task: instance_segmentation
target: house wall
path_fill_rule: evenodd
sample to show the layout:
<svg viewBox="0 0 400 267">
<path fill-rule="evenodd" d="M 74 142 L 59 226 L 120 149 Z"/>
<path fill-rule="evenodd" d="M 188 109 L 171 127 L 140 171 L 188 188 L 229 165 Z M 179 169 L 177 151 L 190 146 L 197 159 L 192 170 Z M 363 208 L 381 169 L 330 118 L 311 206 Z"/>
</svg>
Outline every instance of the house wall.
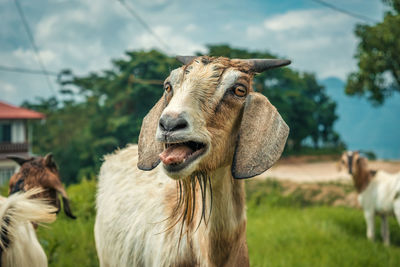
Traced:
<svg viewBox="0 0 400 267">
<path fill-rule="evenodd" d="M 0 131 L 4 131 L 2 125 L 10 125 L 11 134 L 10 132 L 11 141 L 4 142 L 0 139 L 0 185 L 6 184 L 11 176 L 18 170 L 19 166 L 18 164 L 11 160 L 5 159 L 7 155 L 16 155 L 24 157 L 28 157 L 28 147 L 26 147 L 26 151 L 21 150 L 20 145 L 27 142 L 27 131 L 26 127 L 27 125 L 26 120 L 0 120 Z"/>
<path fill-rule="evenodd" d="M 26 125 L 24 121 L 20 120 L 14 120 L 16 121 L 12 121 L 11 128 L 11 142 L 14 143 L 22 143 L 26 142 Z"/>
</svg>

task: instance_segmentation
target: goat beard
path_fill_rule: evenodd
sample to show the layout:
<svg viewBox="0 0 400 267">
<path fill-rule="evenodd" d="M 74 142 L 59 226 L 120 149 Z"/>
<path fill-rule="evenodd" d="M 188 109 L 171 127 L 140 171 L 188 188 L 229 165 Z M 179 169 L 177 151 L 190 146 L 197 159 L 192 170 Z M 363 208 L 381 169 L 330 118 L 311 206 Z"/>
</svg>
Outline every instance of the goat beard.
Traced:
<svg viewBox="0 0 400 267">
<path fill-rule="evenodd" d="M 195 225 L 194 219 L 196 218 L 197 209 L 201 208 L 200 218 L 198 220 L 196 232 L 203 220 L 206 226 L 211 215 L 212 207 L 212 189 L 210 176 L 203 172 L 196 172 L 185 179 L 178 180 L 176 181 L 177 191 L 177 203 L 171 214 L 167 219 L 169 222 L 167 231 L 171 230 L 174 227 L 180 222 L 181 223 L 178 248 L 183 235 L 188 233 L 189 229 L 191 229 L 190 225 Z M 207 189 L 209 189 L 210 208 L 209 209 L 208 219 L 206 219 L 207 213 L 206 215 L 207 199 Z M 201 202 L 201 207 L 196 206 L 196 197 L 198 189 L 200 192 Z M 186 232 L 183 231 L 186 224 Z"/>
</svg>

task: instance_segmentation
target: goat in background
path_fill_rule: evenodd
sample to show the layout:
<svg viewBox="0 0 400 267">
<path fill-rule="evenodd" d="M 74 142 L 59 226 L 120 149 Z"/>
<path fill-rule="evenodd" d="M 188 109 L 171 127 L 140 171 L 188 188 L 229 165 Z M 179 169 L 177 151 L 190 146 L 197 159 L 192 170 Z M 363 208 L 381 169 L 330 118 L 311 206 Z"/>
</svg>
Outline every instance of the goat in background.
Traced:
<svg viewBox="0 0 400 267">
<path fill-rule="evenodd" d="M 375 216 L 376 214 L 380 215 L 382 219 L 381 224 L 381 234 L 385 245 L 390 245 L 390 238 L 388 218 L 393 212 L 399 224 L 400 224 L 400 172 L 395 174 L 391 174 L 381 170 L 377 171 L 371 170 L 368 167 L 368 162 L 366 158 L 360 156 L 359 152 L 347 151 L 342 154 L 341 160 L 341 164 L 345 166 L 352 177 L 356 189 L 358 193 L 358 200 L 364 211 L 364 215 L 367 226 L 367 238 L 374 241 L 375 233 Z"/>
<path fill-rule="evenodd" d="M 43 193 L 43 189 L 35 188 L 26 192 L 20 192 L 13 194 L 7 198 L 0 197 L 0 266 L 13 267 L 24 267 L 28 266 L 35 267 L 43 267 L 47 266 L 47 257 L 36 236 L 33 224 L 53 222 L 56 218 L 56 208 L 49 204 L 47 200 L 37 197 L 37 195 Z"/>
<path fill-rule="evenodd" d="M 25 191 L 37 187 L 45 189 L 35 197 L 49 199 L 52 205 L 57 208 L 57 214 L 60 210 L 61 206 L 58 194 L 62 196 L 63 205 L 65 214 L 72 219 L 77 219 L 72 213 L 70 207 L 69 199 L 65 189 L 61 182 L 58 168 L 51 153 L 50 153 L 43 157 L 33 157 L 26 159 L 14 156 L 7 157 L 8 159 L 12 159 L 20 165 L 20 170 L 10 178 L 9 187 L 9 193 L 10 195 L 20 191 Z"/>
<path fill-rule="evenodd" d="M 275 108 L 266 97 L 253 91 L 252 80 L 255 74 L 272 68 L 288 65 L 289 60 L 263 59 L 244 60 L 202 56 L 198 57 L 176 57 L 185 65 L 172 71 L 164 84 L 164 94 L 143 120 L 138 146 L 132 145 L 105 157 L 99 176 L 95 230 L 96 248 L 102 266 L 249 266 L 246 238 L 246 222 L 244 180 L 260 174 L 272 166 L 279 158 L 284 148 L 289 129 Z"/>
</svg>

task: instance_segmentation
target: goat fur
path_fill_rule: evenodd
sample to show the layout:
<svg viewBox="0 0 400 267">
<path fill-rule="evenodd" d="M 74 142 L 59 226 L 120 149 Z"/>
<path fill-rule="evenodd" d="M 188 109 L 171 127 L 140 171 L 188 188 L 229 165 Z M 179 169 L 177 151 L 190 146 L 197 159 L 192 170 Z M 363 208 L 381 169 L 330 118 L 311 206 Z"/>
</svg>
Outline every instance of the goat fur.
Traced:
<svg viewBox="0 0 400 267">
<path fill-rule="evenodd" d="M 38 194 L 42 193 L 43 189 L 35 188 L 23 193 L 19 192 L 8 197 L 0 197 L 0 224 L 1 230 L 0 249 L 2 250 L 1 257 L 1 266 L 14 267 L 24 267 L 28 266 L 35 267 L 43 267 L 47 266 L 47 257 L 36 236 L 35 230 L 32 223 L 52 223 L 56 218 L 55 212 L 56 210 L 47 200 L 40 198 L 33 198 Z"/>
<path fill-rule="evenodd" d="M 381 235 L 385 245 L 390 245 L 390 235 L 389 230 L 388 217 L 394 213 L 398 223 L 400 224 L 400 172 L 394 174 L 388 173 L 382 170 L 374 171 L 369 169 L 367 159 L 363 157 L 357 152 L 348 151 L 342 154 L 342 164 L 344 164 L 352 176 L 354 184 L 358 193 L 358 200 L 363 209 L 367 227 L 366 235 L 368 239 L 373 240 L 375 239 L 375 215 L 380 215 L 382 220 L 381 225 Z"/>
<path fill-rule="evenodd" d="M 186 65 L 173 71 L 165 82 L 169 89 L 173 87 L 173 93 L 168 90 L 144 119 L 139 139 L 139 145 L 130 145 L 106 157 L 100 171 L 97 195 L 95 234 L 96 245 L 100 266 L 249 266 L 249 261 L 246 240 L 246 219 L 244 181 L 240 179 L 258 175 L 270 167 L 280 157 L 288 134 L 288 127 L 267 98 L 253 91 L 251 85 L 253 75 L 251 61 L 231 60 L 224 58 L 203 57 L 184 58 Z M 173 142 L 173 146 L 183 139 L 205 143 L 204 153 L 180 171 L 169 171 L 167 162 L 160 163 L 160 154 L 167 150 L 166 145 Z M 187 123 L 177 131 L 167 132 L 161 130 L 159 121 L 162 116 L 173 118 L 184 117 Z M 235 97 L 233 90 L 237 84 L 248 89 L 246 97 Z"/>
<path fill-rule="evenodd" d="M 61 181 L 57 165 L 56 164 L 51 153 L 50 153 L 43 157 L 34 157 L 26 159 L 17 157 L 10 156 L 8 158 L 13 160 L 20 164 L 20 169 L 10 178 L 9 187 L 9 195 L 19 191 L 26 191 L 30 189 L 38 187 L 43 188 L 42 192 L 35 197 L 38 197 L 48 199 L 57 209 L 57 213 L 61 208 L 61 206 L 58 194 L 60 194 L 62 198 L 64 211 L 67 216 L 73 219 L 76 218 L 71 211 L 69 198 L 65 189 Z"/>
</svg>

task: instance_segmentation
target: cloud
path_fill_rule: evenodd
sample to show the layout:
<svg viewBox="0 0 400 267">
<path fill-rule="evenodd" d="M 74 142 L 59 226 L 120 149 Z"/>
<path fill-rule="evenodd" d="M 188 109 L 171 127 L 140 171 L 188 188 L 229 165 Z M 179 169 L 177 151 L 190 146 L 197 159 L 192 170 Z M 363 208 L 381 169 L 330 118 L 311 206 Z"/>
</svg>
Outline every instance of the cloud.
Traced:
<svg viewBox="0 0 400 267">
<path fill-rule="evenodd" d="M 270 50 L 293 60 L 293 66 L 300 70 L 304 70 L 316 72 L 320 78 L 325 78 L 331 76 L 339 77 L 345 79 L 348 73 L 355 69 L 355 63 L 353 57 L 357 42 L 353 33 L 354 19 L 346 15 L 331 11 L 327 9 L 309 9 L 307 10 L 301 10 L 291 11 L 265 19 L 261 24 L 248 26 L 246 32 L 246 37 L 254 43 L 265 43 Z"/>
<path fill-rule="evenodd" d="M 181 34 L 175 32 L 171 27 L 165 26 L 157 26 L 153 28 L 153 30 L 157 36 L 166 41 L 169 49 L 165 48 L 153 35 L 147 32 L 141 34 L 136 36 L 132 35 L 133 36 L 130 43 L 133 47 L 138 47 L 146 49 L 156 48 L 161 50 L 173 56 L 177 54 L 190 55 L 196 52 L 205 52 L 206 50 L 205 46 L 194 41 L 188 38 Z"/>
<path fill-rule="evenodd" d="M 25 66 L 29 66 L 36 67 L 38 66 L 38 62 L 36 54 L 31 50 L 19 48 L 15 50 L 14 50 L 12 54 L 16 57 L 15 58 L 24 63 Z M 56 56 L 54 52 L 50 50 L 42 50 L 38 53 L 40 58 L 44 65 L 49 65 L 53 64 L 56 59 Z"/>
<path fill-rule="evenodd" d="M 7 94 L 11 94 L 16 92 L 17 91 L 15 87 L 11 84 L 6 82 L 0 81 L 0 87 L 2 91 L 2 95 Z"/>
<path fill-rule="evenodd" d="M 184 27 L 185 32 L 190 33 L 196 31 L 198 28 L 198 26 L 192 23 L 191 23 Z"/>
<path fill-rule="evenodd" d="M 328 9 L 307 9 L 283 12 L 287 8 L 278 10 L 279 5 L 267 4 L 263 1 L 250 4 L 237 1 L 224 0 L 218 3 L 213 0 L 196 1 L 189 5 L 184 0 L 126 1 L 171 49 L 167 53 L 172 56 L 176 54 L 192 54 L 199 51 L 206 52 L 205 44 L 227 43 L 232 46 L 252 50 L 265 50 L 293 60 L 293 66 L 298 69 L 316 72 L 318 77 L 336 76 L 343 78 L 356 65 L 352 58 L 356 44 L 352 29 L 356 21 L 350 18 Z M 84 75 L 91 71 L 99 71 L 111 67 L 111 59 L 123 57 L 126 50 L 164 48 L 118 1 L 101 0 L 59 1 L 39 0 L 34 2 L 27 1 L 22 4 L 33 33 L 40 55 L 48 70 L 56 72 L 68 67 L 77 74 Z M 39 69 L 36 57 L 27 39 L 19 18 L 15 12 L 15 6 L 4 0 L 0 0 L 0 16 L 5 19 L 0 31 L 0 61 L 9 66 Z M 44 78 L 40 76 L 4 73 L 0 73 L 0 78 L 14 86 L 21 96 L 29 98 L 33 95 L 50 96 L 50 91 Z M 252 16 L 243 11 L 244 7 L 248 7 Z M 264 6 L 272 7 L 265 12 Z M 294 4 L 291 9 L 300 7 Z M 362 8 L 369 6 L 365 4 Z"/>
</svg>

